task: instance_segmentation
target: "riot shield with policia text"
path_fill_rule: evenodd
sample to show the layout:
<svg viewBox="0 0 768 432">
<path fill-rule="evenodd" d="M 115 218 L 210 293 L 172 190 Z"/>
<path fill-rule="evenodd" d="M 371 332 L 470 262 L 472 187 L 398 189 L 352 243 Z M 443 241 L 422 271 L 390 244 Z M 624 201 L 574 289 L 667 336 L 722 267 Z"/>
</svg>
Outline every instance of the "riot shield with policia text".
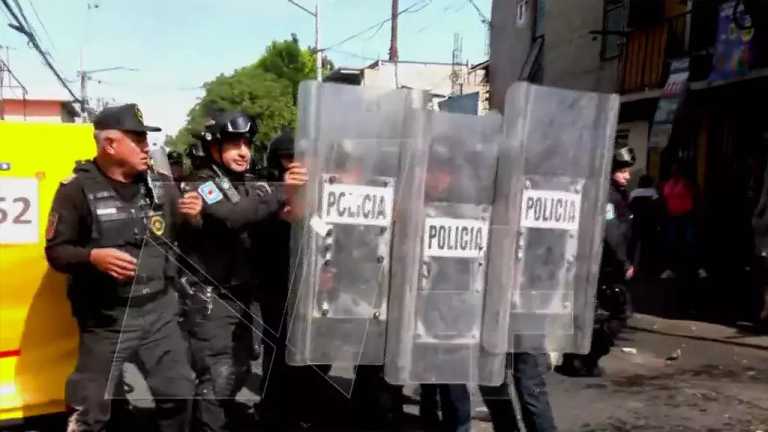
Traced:
<svg viewBox="0 0 768 432">
<path fill-rule="evenodd" d="M 542 87 L 524 83 L 516 83 L 507 92 L 505 110 L 505 137 L 499 152 L 499 162 L 491 241 L 487 296 L 485 304 L 483 344 L 492 352 L 518 351 L 527 352 L 563 352 L 586 353 L 590 345 L 600 258 L 609 173 L 619 106 L 619 96 Z"/>
<path fill-rule="evenodd" d="M 385 379 L 394 384 L 423 383 L 475 383 L 498 386 L 504 378 L 505 354 L 489 354 L 481 345 L 482 310 L 485 293 L 487 250 L 498 148 L 502 133 L 502 118 L 498 113 L 482 117 L 430 111 L 427 116 L 419 146 L 405 150 L 413 155 L 402 180 L 409 187 L 401 193 L 398 204 L 394 238 L 385 370 Z"/>
<path fill-rule="evenodd" d="M 400 150 L 415 143 L 424 99 L 420 92 L 405 90 L 386 90 L 310 82 L 303 82 L 299 94 L 299 122 L 296 140 L 296 159 L 307 167 L 310 180 L 292 207 L 301 207 L 302 221 L 294 224 L 291 250 L 291 290 L 287 361 L 294 365 L 323 364 L 350 365 L 383 363 L 389 282 L 393 211 L 403 168 L 409 162 L 402 159 Z"/>
</svg>

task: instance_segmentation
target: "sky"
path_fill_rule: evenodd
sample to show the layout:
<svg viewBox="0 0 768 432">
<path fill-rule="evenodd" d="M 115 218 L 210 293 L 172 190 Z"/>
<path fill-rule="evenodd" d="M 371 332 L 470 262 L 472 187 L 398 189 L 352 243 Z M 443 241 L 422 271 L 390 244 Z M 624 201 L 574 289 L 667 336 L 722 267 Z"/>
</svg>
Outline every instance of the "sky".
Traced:
<svg viewBox="0 0 768 432">
<path fill-rule="evenodd" d="M 89 99 L 104 98 L 114 103 L 136 102 L 140 105 L 147 123 L 163 127 L 163 133 L 173 134 L 184 125 L 188 111 L 203 94 L 199 86 L 221 74 L 226 74 L 256 61 L 271 41 L 289 38 L 295 32 L 303 46 L 314 46 L 314 18 L 285 0 L 8 0 L 11 4 L 18 1 L 38 35 L 40 43 L 76 94 L 81 95 L 77 71 L 117 67 L 135 68 L 139 71 L 119 70 L 94 74 L 88 88 Z M 463 60 L 476 64 L 486 59 L 486 27 L 469 0 L 400 0 L 400 11 L 416 4 L 411 13 L 401 15 L 399 25 L 399 56 L 401 61 L 451 62 L 455 32 L 463 37 Z M 320 0 L 321 48 L 334 47 L 327 53 L 337 66 L 359 67 L 388 56 L 390 29 L 389 22 L 337 47 L 339 42 L 387 18 L 391 12 L 391 0 Z M 27 88 L 29 98 L 56 98 L 69 99 L 68 94 L 44 65 L 39 55 L 27 45 L 26 38 L 3 24 L 0 28 L 0 45 L 8 48 L 11 69 Z M 474 0 L 485 16 L 490 17 L 491 0 Z M 312 10 L 315 0 L 295 0 Z M 7 13 L 0 13 L 0 23 L 5 24 L 11 20 Z M 2 57 L 6 59 L 6 49 L 2 48 Z"/>
</svg>

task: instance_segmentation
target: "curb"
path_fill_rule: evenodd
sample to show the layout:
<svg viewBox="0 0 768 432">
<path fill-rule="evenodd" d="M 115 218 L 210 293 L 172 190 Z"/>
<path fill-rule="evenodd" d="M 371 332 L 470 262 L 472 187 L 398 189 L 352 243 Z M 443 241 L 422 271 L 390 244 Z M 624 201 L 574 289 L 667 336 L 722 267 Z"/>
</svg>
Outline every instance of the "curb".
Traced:
<svg viewBox="0 0 768 432">
<path fill-rule="evenodd" d="M 721 338 L 696 335 L 683 332 L 668 331 L 644 327 L 642 326 L 628 324 L 627 328 L 638 331 L 668 336 L 685 338 L 695 340 L 720 343 L 728 345 L 736 346 L 760 350 L 768 351 L 768 344 L 760 344 L 735 340 L 729 340 Z"/>
</svg>

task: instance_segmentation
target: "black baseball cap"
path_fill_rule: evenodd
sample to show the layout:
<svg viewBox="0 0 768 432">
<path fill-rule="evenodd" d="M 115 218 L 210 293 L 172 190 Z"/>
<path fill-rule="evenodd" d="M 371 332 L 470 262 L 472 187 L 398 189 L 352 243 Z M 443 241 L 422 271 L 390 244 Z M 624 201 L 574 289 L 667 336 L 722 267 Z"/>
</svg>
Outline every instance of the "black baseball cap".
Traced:
<svg viewBox="0 0 768 432">
<path fill-rule="evenodd" d="M 143 115 L 137 104 L 125 104 L 125 105 L 106 107 L 94 118 L 93 124 L 95 130 L 117 130 L 133 132 L 160 132 L 161 128 L 153 126 L 148 126 L 144 124 Z"/>
</svg>

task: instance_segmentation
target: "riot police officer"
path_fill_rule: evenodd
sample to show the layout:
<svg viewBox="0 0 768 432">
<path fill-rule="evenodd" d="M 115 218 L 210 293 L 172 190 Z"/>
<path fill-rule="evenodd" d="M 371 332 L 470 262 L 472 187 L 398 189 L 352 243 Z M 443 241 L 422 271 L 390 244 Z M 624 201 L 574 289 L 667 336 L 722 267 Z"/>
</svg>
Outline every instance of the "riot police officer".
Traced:
<svg viewBox="0 0 768 432">
<path fill-rule="evenodd" d="M 326 390 L 328 385 L 325 376 L 330 369 L 330 365 L 291 366 L 286 363 L 286 345 L 289 311 L 288 298 L 291 273 L 290 262 L 292 212 L 287 209 L 258 225 L 253 235 L 269 247 L 256 248 L 254 261 L 259 268 L 259 286 L 258 299 L 264 326 L 262 338 L 263 359 L 261 388 L 262 398 L 260 403 L 259 418 L 262 427 L 269 431 L 286 429 L 315 422 L 321 415 L 317 400 L 321 390 Z M 261 179 L 271 183 L 280 181 L 294 161 L 294 138 L 291 130 L 285 130 L 270 142 L 265 166 L 260 170 Z"/>
<path fill-rule="evenodd" d="M 608 201 L 605 217 L 605 231 L 597 294 L 597 308 L 590 352 L 585 355 L 564 354 L 562 365 L 558 368 L 558 372 L 573 376 L 600 376 L 600 370 L 598 366 L 599 359 L 608 354 L 614 342 L 630 315 L 629 295 L 624 282 L 633 278 L 635 272 L 629 248 L 632 224 L 632 216 L 629 204 L 629 194 L 627 187 L 631 177 L 630 170 L 636 160 L 633 148 L 623 147 L 615 150 L 612 165 Z"/>
<path fill-rule="evenodd" d="M 179 182 L 183 179 L 184 173 L 184 160 L 183 156 L 180 151 L 172 150 L 167 153 L 167 158 L 170 165 L 171 173 L 174 181 Z"/>
<path fill-rule="evenodd" d="M 190 307 L 189 328 L 194 370 L 199 374 L 194 422 L 201 431 L 232 430 L 236 404 L 233 399 L 250 372 L 251 351 L 253 347 L 252 316 L 249 310 L 255 294 L 255 267 L 251 259 L 254 239 L 249 235 L 254 226 L 281 212 L 286 201 L 286 189 L 307 182 L 304 169 L 292 164 L 285 173 L 286 185 L 269 185 L 257 182 L 249 173 L 252 141 L 257 131 L 255 120 L 239 112 L 227 112 L 217 115 L 208 123 L 200 136 L 207 165 L 193 172 L 187 182 L 203 197 L 202 228 L 198 235 L 183 239 L 182 249 L 195 264 L 196 270 L 181 278 L 193 301 L 205 300 L 202 307 Z"/>
<path fill-rule="evenodd" d="M 188 363 L 188 350 L 177 321 L 178 303 L 173 287 L 176 275 L 172 257 L 174 237 L 180 229 L 190 228 L 197 222 L 202 205 L 200 197 L 193 193 L 179 199 L 177 191 L 166 182 L 149 182 L 147 173 L 150 165 L 147 132 L 161 129 L 144 125 L 142 113 L 136 104 L 104 108 L 93 120 L 98 151 L 94 160 L 78 164 L 73 176 L 63 182 L 56 193 L 47 228 L 46 256 L 52 267 L 71 276 L 67 293 L 80 331 L 79 353 L 76 368 L 66 383 L 66 401 L 74 410 L 69 422 L 69 431 L 104 431 L 110 416 L 110 399 L 120 382 L 123 362 L 137 355 L 145 369 L 149 386 L 155 399 L 160 430 L 178 432 L 188 430 L 189 400 L 194 395 L 194 375 Z"/>
<path fill-rule="evenodd" d="M 207 158 L 203 149 L 202 143 L 198 142 L 194 142 L 188 146 L 185 152 L 186 157 L 190 161 L 191 171 L 197 171 L 208 167 Z"/>
</svg>

